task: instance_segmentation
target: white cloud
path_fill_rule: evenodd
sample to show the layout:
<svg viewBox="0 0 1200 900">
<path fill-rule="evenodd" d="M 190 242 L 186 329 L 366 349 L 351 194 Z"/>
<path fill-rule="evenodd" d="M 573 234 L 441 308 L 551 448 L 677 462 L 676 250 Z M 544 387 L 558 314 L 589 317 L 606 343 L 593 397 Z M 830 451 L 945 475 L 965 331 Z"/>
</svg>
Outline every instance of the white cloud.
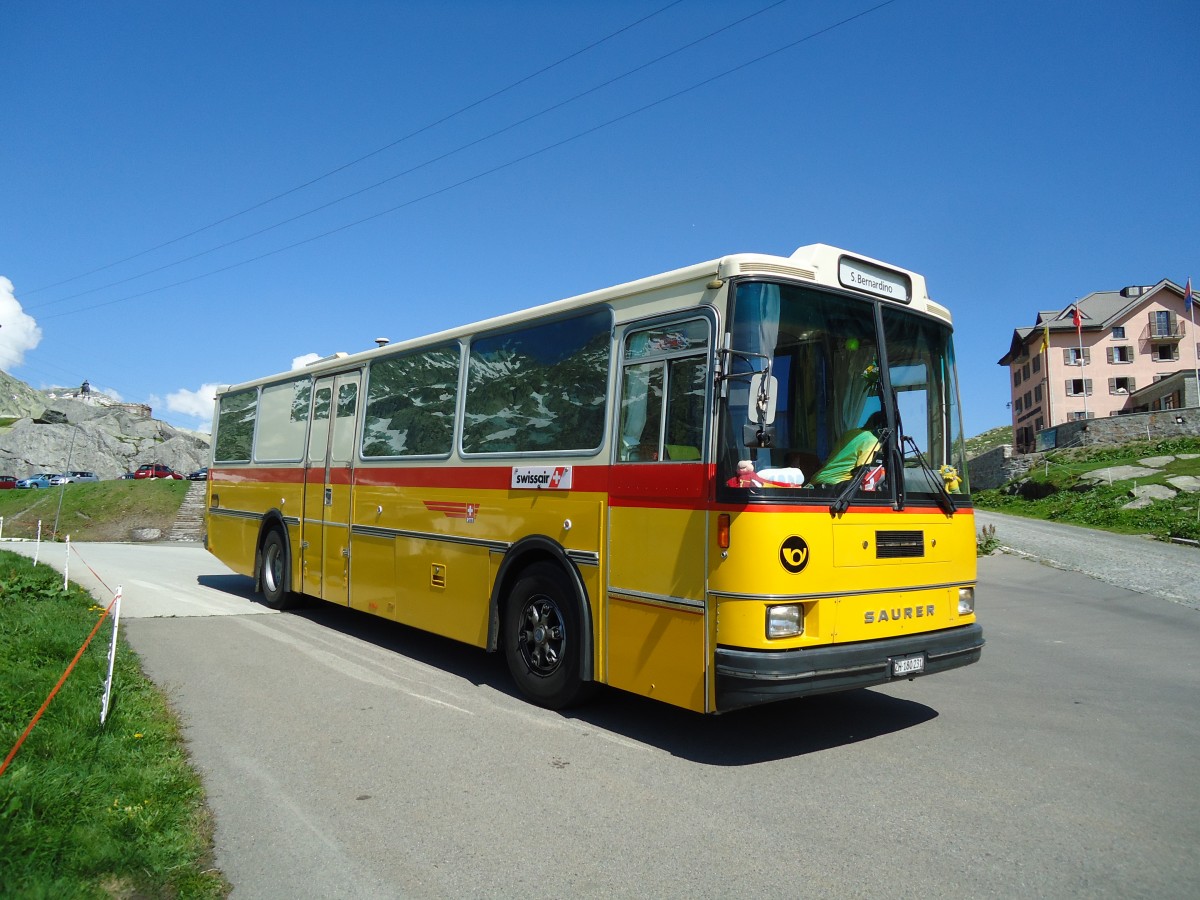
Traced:
<svg viewBox="0 0 1200 900">
<path fill-rule="evenodd" d="M 309 364 L 321 358 L 319 354 L 315 353 L 310 353 L 297 357 L 292 360 L 291 369 L 296 370 L 304 368 Z"/>
<path fill-rule="evenodd" d="M 0 369 L 7 371 L 22 364 L 26 352 L 37 347 L 42 337 L 42 332 L 35 319 L 25 313 L 15 296 L 13 283 L 7 278 L 0 275 Z"/>
<path fill-rule="evenodd" d="M 218 384 L 202 384 L 197 390 L 180 389 L 167 395 L 165 399 L 165 406 L 168 411 L 200 419 L 205 422 L 211 422 L 214 406 L 215 392 Z"/>
</svg>

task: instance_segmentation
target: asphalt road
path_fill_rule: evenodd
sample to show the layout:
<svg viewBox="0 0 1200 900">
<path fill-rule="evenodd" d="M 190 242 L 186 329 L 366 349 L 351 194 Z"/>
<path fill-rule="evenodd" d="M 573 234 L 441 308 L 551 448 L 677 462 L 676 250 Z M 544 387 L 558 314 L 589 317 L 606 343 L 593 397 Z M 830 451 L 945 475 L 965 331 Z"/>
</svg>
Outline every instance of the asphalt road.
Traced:
<svg viewBox="0 0 1200 900">
<path fill-rule="evenodd" d="M 1200 715 L 1200 614 L 1188 606 L 1007 555 L 981 560 L 978 602 L 988 644 L 978 665 L 898 685 L 706 718 L 612 691 L 569 715 L 540 710 L 516 698 L 500 658 L 346 610 L 320 605 L 289 614 L 270 614 L 250 596 L 249 585 L 195 546 L 80 545 L 78 551 L 107 583 L 125 577 L 125 635 L 181 714 L 192 758 L 204 777 L 216 822 L 217 861 L 240 898 L 514 897 L 1200 897 Z"/>
</svg>

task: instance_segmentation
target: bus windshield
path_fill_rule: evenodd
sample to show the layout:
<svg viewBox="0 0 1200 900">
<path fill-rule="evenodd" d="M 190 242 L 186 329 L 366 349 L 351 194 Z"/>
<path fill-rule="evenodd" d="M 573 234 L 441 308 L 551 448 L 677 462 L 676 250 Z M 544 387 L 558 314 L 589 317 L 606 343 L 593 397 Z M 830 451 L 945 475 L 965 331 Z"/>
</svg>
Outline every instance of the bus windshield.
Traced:
<svg viewBox="0 0 1200 900">
<path fill-rule="evenodd" d="M 720 431 L 719 484 L 765 498 L 824 501 L 851 488 L 860 501 L 925 500 L 966 491 L 963 444 L 950 326 L 891 304 L 883 304 L 877 319 L 878 302 L 786 284 L 746 282 L 738 284 L 732 310 L 730 354 L 726 362 L 727 389 Z M 756 387 L 769 364 L 774 412 L 768 424 L 758 409 Z"/>
</svg>

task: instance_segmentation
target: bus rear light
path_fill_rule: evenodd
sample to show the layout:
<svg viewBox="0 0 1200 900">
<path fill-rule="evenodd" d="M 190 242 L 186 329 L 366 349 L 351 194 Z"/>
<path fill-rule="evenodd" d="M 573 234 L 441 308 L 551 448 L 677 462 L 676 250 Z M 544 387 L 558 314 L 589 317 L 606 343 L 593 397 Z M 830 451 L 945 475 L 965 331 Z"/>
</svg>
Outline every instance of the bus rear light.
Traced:
<svg viewBox="0 0 1200 900">
<path fill-rule="evenodd" d="M 773 639 L 793 637 L 803 634 L 804 625 L 803 618 L 803 606 L 799 604 L 788 604 L 790 605 L 771 606 L 767 608 L 766 630 L 768 639 Z"/>
<path fill-rule="evenodd" d="M 975 604 L 974 589 L 972 586 L 958 589 L 958 615 L 969 615 L 974 612 Z"/>
<path fill-rule="evenodd" d="M 730 518 L 729 514 L 720 514 L 718 518 L 717 535 L 718 545 L 720 549 L 728 549 L 730 545 Z"/>
</svg>

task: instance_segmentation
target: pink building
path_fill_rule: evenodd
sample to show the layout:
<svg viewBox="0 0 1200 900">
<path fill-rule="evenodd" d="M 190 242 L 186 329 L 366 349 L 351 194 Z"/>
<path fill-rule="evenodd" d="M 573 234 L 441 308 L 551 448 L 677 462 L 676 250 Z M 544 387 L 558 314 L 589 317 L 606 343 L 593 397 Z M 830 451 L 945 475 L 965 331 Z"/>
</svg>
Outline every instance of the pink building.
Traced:
<svg viewBox="0 0 1200 900">
<path fill-rule="evenodd" d="M 1195 373 L 1200 366 L 1200 343 L 1185 309 L 1183 288 L 1167 279 L 1152 286 L 1133 286 L 1117 291 L 1092 293 L 1062 309 L 1040 311 L 1033 327 L 1015 329 L 1009 351 L 998 362 L 1008 370 L 1015 448 L 1023 453 L 1035 449 L 1035 433 L 1066 421 L 1144 411 L 1200 406 Z M 1080 322 L 1078 330 L 1073 317 L 1077 305 Z"/>
</svg>

